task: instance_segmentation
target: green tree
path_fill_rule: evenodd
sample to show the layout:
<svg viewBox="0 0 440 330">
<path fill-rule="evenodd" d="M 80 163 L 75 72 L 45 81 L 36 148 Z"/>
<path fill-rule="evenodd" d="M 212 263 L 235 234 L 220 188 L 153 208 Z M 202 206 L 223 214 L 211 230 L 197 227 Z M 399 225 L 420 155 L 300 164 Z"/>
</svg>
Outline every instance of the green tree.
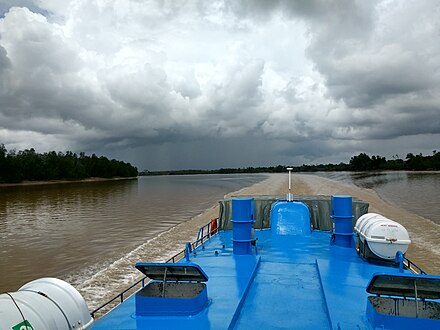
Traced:
<svg viewBox="0 0 440 330">
<path fill-rule="evenodd" d="M 372 167 L 372 161 L 370 157 L 365 153 L 361 153 L 357 156 L 355 156 L 351 157 L 349 165 L 350 165 L 350 169 L 354 171 L 359 171 L 370 170 Z"/>
</svg>

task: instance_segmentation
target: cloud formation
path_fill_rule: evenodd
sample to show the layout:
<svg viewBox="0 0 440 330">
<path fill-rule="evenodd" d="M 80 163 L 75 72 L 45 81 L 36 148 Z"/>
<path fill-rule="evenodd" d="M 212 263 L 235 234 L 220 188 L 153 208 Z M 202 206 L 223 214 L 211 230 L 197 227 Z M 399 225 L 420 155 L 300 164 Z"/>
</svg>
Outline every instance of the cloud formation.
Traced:
<svg viewBox="0 0 440 330">
<path fill-rule="evenodd" d="M 388 156 L 410 152 L 429 152 L 437 148 L 440 141 L 440 42 L 440 9 L 436 1 L 290 1 L 284 0 L 201 1 L 191 0 L 178 4 L 172 1 L 124 1 L 72 0 L 61 3 L 54 0 L 8 0 L 0 4 L 0 142 L 11 148 L 23 149 L 33 147 L 39 151 L 62 150 L 84 151 L 124 158 L 141 168 L 193 168 L 266 165 L 284 163 L 346 161 L 354 154 L 366 152 Z"/>
</svg>

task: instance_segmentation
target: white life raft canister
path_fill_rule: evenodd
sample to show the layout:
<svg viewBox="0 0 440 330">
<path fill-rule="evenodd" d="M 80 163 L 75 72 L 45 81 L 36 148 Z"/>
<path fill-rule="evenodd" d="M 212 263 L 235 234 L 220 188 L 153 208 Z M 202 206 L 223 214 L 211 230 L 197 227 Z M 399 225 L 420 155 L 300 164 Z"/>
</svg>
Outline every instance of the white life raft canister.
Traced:
<svg viewBox="0 0 440 330">
<path fill-rule="evenodd" d="M 78 291 L 72 286 L 66 282 L 55 278 L 41 278 L 28 283 L 21 287 L 18 291 L 9 293 L 4 293 L 0 295 L 0 329 L 27 330 L 61 330 L 65 329 L 84 330 L 89 328 L 93 322 L 85 301 Z"/>
</svg>

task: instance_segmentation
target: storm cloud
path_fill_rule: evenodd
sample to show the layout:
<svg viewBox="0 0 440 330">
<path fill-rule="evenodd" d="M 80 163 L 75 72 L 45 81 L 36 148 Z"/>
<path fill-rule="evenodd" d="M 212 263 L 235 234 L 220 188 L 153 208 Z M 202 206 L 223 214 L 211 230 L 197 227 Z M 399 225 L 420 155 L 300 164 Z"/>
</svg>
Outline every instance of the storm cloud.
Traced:
<svg viewBox="0 0 440 330">
<path fill-rule="evenodd" d="M 440 5 L 435 1 L 317 1 L 161 1 L 73 0 L 61 2 L 52 0 L 0 1 L 0 141 L 9 149 L 34 148 L 38 151 L 61 150 L 102 154 L 132 162 L 141 169 L 207 168 L 348 161 L 354 155 L 363 152 L 389 157 L 398 154 L 403 158 L 408 152 L 427 153 L 440 148 Z"/>
</svg>

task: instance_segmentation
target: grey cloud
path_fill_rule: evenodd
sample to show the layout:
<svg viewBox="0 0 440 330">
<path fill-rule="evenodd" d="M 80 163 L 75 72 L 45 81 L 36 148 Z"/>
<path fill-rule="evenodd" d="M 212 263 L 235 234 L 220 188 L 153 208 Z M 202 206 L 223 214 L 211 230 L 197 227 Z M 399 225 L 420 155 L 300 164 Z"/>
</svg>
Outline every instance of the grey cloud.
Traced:
<svg viewBox="0 0 440 330">
<path fill-rule="evenodd" d="M 223 80 L 210 86 L 205 98 L 206 102 L 203 118 L 204 125 L 208 125 L 217 131 L 219 135 L 241 135 L 246 133 L 254 128 L 258 119 L 258 114 L 257 107 L 262 103 L 261 86 L 261 77 L 263 72 L 264 64 L 262 61 L 256 60 L 226 68 L 226 74 Z"/>
<path fill-rule="evenodd" d="M 11 63 L 7 55 L 7 53 L 4 47 L 0 46 L 0 70 L 3 71 L 11 67 Z"/>
<path fill-rule="evenodd" d="M 10 73 L 11 63 L 8 57 L 5 49 L 0 45 L 0 97 L 0 105 L 4 107 L 7 104 L 3 104 L 2 100 L 9 92 L 10 87 L 8 82 L 10 81 Z"/>
<path fill-rule="evenodd" d="M 131 109 L 144 109 L 146 113 L 153 115 L 160 112 L 160 106 L 170 91 L 170 87 L 167 83 L 167 78 L 165 73 L 161 68 L 154 67 L 147 63 L 142 66 L 137 67 L 135 72 L 128 72 L 124 66 L 110 68 L 105 75 L 101 75 L 110 94 L 110 97 L 115 101 Z"/>
<path fill-rule="evenodd" d="M 248 0 L 238 1 L 230 0 L 225 2 L 225 9 L 230 11 L 239 17 L 254 18 L 265 20 L 269 20 L 274 14 L 278 13 L 288 18 L 301 19 L 307 20 L 313 22 L 313 28 L 309 32 L 316 33 L 315 29 L 319 29 L 321 33 L 333 33 L 339 27 L 344 27 L 337 32 L 347 35 L 357 33 L 371 25 L 370 12 L 374 9 L 374 5 L 379 1 L 345 0 L 274 0 L 270 1 L 262 0 Z"/>
<path fill-rule="evenodd" d="M 201 96 L 201 92 L 200 85 L 196 78 L 194 74 L 194 70 L 184 69 L 177 70 L 177 68 L 174 68 L 174 74 L 172 78 L 168 73 L 167 80 L 170 85 L 171 85 L 171 89 L 175 91 L 184 97 L 190 99 L 194 99 Z"/>
<path fill-rule="evenodd" d="M 199 139 L 195 141 L 189 141 L 167 142 L 151 144 L 145 143 L 135 148 L 136 159 L 136 163 L 143 163 L 144 168 L 152 170 L 160 168 L 167 169 L 197 168 L 201 169 L 205 168 L 212 169 L 224 167 L 232 167 L 272 165 L 278 165 L 280 160 L 279 155 L 277 156 L 278 148 L 275 153 L 273 144 L 262 136 L 252 135 L 227 138 L 211 138 Z M 122 149 L 108 149 L 107 153 L 116 157 L 126 154 Z"/>
<path fill-rule="evenodd" d="M 1 23 L 2 43 L 7 49 L 7 54 L 2 52 L 2 63 L 10 63 L 14 73 L 6 84 L 13 89 L 11 93 L 3 96 L 1 101 L 5 106 L 0 109 L 6 119 L 1 124 L 12 129 L 27 129 L 57 137 L 58 133 L 55 125 L 41 125 L 42 118 L 52 123 L 58 120 L 60 128 L 68 122 L 70 127 L 77 127 L 78 133 L 99 132 L 100 136 L 91 135 L 105 145 L 118 145 L 117 139 L 124 145 L 134 146 L 152 142 L 198 139 L 202 136 L 238 136 L 254 129 L 258 118 L 254 113 L 262 99 L 260 89 L 264 62 L 260 60 L 244 59 L 238 63 L 217 64 L 218 75 L 202 88 L 192 74 L 184 73 L 183 80 L 177 81 L 176 77 L 168 77 L 161 63 L 139 63 L 135 56 L 132 69 L 126 65 L 108 66 L 106 62 L 98 64 L 97 68 L 87 68 L 79 55 L 83 50 L 72 43 L 57 26 L 50 23 L 42 16 L 24 8 L 13 8 Z M 77 143 L 84 139 L 72 136 Z M 192 86 L 185 84 L 189 76 Z M 18 121 L 23 124 L 17 126 L 11 123 Z"/>
<path fill-rule="evenodd" d="M 399 4 L 386 6 L 382 3 L 353 2 L 348 8 L 354 14 L 347 20 L 347 15 L 342 16 L 337 20 L 335 15 L 323 15 L 324 22 L 308 25 L 311 36 L 311 43 L 307 53 L 325 78 L 329 96 L 337 100 L 342 100 L 352 112 L 362 114 L 363 118 L 360 122 L 352 121 L 344 133 L 351 138 L 378 139 L 391 139 L 404 135 L 416 135 L 428 132 L 438 135 L 439 91 L 440 75 L 438 74 L 440 66 L 438 59 L 438 43 L 431 42 L 438 37 L 438 16 L 432 9 L 432 3 L 427 1 L 416 2 L 410 1 L 405 5 Z M 417 17 L 422 17 L 426 20 L 421 24 L 417 21 Z"/>
<path fill-rule="evenodd" d="M 0 18 L 0 131 L 12 146 L 34 147 L 33 140 L 44 146 L 91 152 L 105 152 L 135 159 L 140 168 L 198 167 L 190 164 L 212 167 L 257 165 L 299 162 L 343 161 L 351 154 L 389 148 L 404 149 L 396 141 L 406 141 L 408 146 L 421 145 L 401 137 L 424 137 L 425 149 L 440 143 L 439 120 L 440 80 L 438 43 L 434 42 L 439 30 L 435 12 L 427 12 L 429 1 L 399 3 L 376 1 L 221 1 L 217 2 L 187 1 L 183 5 L 161 1 L 141 2 L 137 1 L 107 2 L 70 0 L 66 5 L 67 10 L 55 0 L 38 1 L 42 9 L 12 8 L 12 3 L 26 5 L 25 1 L 8 3 L 8 13 Z M 408 25 L 410 13 L 423 15 L 423 19 Z"/>
<path fill-rule="evenodd" d="M 45 15 L 49 15 L 49 11 L 43 9 L 36 4 L 35 1 L 31 0 L 2 0 L 0 3 L 0 17 L 4 17 L 5 13 L 6 13 L 13 7 L 25 7 L 36 13 L 39 13 Z"/>
<path fill-rule="evenodd" d="M 393 96 L 419 92 L 428 90 L 437 85 L 440 80 L 431 73 L 437 69 L 425 64 L 424 57 L 419 51 L 404 49 L 395 46 L 393 50 L 381 49 L 379 44 L 374 53 L 361 48 L 348 56 L 335 58 L 328 56 L 320 61 L 318 67 L 327 78 L 327 85 L 332 96 L 338 99 L 343 99 L 349 107 L 369 107 L 382 103 Z"/>
<path fill-rule="evenodd" d="M 79 69 L 80 65 L 76 52 L 55 32 L 42 15 L 31 13 L 28 9 L 20 8 L 12 8 L 0 26 L 1 41 L 7 49 L 6 61 L 13 73 L 8 76 L 9 93 L 2 98 L 2 102 L 5 106 L 2 110 L 5 115 L 17 117 L 29 116 L 44 117 L 52 117 L 58 115 L 62 116 L 63 108 L 69 108 L 69 98 L 75 102 L 81 102 L 82 98 L 75 94 L 81 84 L 75 72 Z"/>
<path fill-rule="evenodd" d="M 42 15 L 33 13 L 28 8 L 12 8 L 5 17 L 0 32 L 2 36 L 2 43 L 8 46 L 8 56 L 13 60 L 13 64 L 16 70 L 25 73 L 36 67 L 45 67 L 55 74 L 74 72 L 80 69 L 82 64 L 77 55 L 77 49 L 71 46 L 63 39 L 62 32 L 56 28 Z"/>
</svg>

